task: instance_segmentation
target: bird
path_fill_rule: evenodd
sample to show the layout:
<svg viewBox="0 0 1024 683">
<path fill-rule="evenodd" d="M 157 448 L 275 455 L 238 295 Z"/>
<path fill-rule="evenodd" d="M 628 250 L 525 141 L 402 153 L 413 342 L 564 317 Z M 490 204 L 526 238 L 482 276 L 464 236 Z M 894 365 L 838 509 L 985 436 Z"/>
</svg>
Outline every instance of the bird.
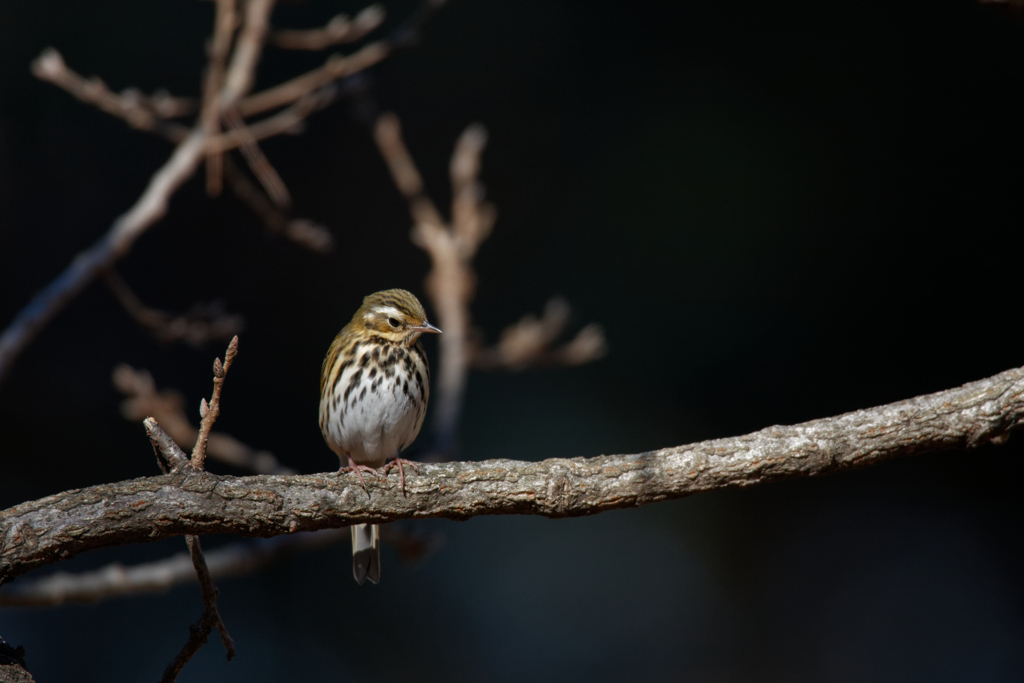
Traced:
<svg viewBox="0 0 1024 683">
<path fill-rule="evenodd" d="M 355 472 L 365 490 L 362 472 L 374 472 L 383 467 L 384 476 L 393 466 L 399 467 L 403 491 L 405 484 L 403 462 L 416 469 L 415 463 L 397 456 L 414 441 L 423 424 L 429 397 L 430 371 L 420 336 L 425 333 L 441 333 L 440 329 L 429 323 L 423 306 L 414 295 L 404 289 L 390 289 L 367 295 L 351 320 L 335 337 L 322 364 L 319 424 L 326 443 L 342 462 L 338 472 Z M 354 577 L 360 585 L 366 580 L 376 584 L 380 578 L 379 529 L 377 524 L 358 524 L 351 527 Z"/>
</svg>

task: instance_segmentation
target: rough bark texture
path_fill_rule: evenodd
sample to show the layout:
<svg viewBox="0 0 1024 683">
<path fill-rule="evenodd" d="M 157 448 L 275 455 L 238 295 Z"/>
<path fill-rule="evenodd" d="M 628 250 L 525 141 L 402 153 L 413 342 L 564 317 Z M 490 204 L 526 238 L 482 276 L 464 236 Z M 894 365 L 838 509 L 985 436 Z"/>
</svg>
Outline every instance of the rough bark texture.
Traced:
<svg viewBox="0 0 1024 683">
<path fill-rule="evenodd" d="M 775 426 L 747 435 L 637 454 L 525 462 L 509 460 L 424 464 L 407 479 L 408 496 L 402 496 L 398 476 L 367 478 L 369 497 L 353 475 L 320 474 L 314 475 L 231 477 L 191 471 L 72 490 L 0 512 L 0 583 L 36 568 L 97 548 L 156 540 L 174 535 L 226 533 L 262 537 L 369 522 L 382 523 L 404 518 L 441 517 L 460 520 L 483 514 L 537 514 L 552 517 L 578 516 L 665 500 L 727 487 L 744 486 L 796 476 L 811 476 L 871 465 L 898 456 L 972 446 L 1001 439 L 1024 420 L 1024 369 L 1015 369 L 961 387 L 884 406 L 791 426 Z"/>
</svg>

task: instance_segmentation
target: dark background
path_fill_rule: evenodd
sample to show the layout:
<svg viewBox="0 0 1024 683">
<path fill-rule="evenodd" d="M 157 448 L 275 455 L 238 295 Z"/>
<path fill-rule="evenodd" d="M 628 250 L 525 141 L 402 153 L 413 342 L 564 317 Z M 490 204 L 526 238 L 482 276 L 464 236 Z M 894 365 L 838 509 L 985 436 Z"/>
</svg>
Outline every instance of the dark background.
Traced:
<svg viewBox="0 0 1024 683">
<path fill-rule="evenodd" d="M 447 163 L 455 138 L 468 123 L 480 120 L 491 132 L 482 175 L 501 217 L 478 257 L 479 291 L 472 313 L 488 338 L 556 293 L 573 303 L 576 326 L 598 320 L 608 332 L 610 356 L 586 368 L 471 375 L 460 457 L 529 459 L 637 452 L 822 417 L 955 386 L 1023 363 L 1018 332 L 1024 135 L 1020 104 L 1024 20 L 969 1 L 823 3 L 511 2 L 456 0 L 429 25 L 421 44 L 372 70 L 371 98 L 402 117 L 406 138 L 439 205 L 448 204 Z M 351 580 L 348 543 L 291 557 L 256 575 L 220 581 L 222 612 L 239 648 L 230 664 L 214 639 L 185 670 L 180 680 L 511 681 L 633 680 L 748 681 L 1020 681 L 1024 676 L 1020 479 L 1024 472 L 1020 436 L 1005 446 L 929 455 L 826 478 L 785 482 L 571 520 L 506 517 L 407 524 L 410 532 L 444 535 L 442 550 L 409 567 L 385 547 L 383 583 L 360 587 Z M 272 235 L 231 195 L 209 201 L 199 175 L 174 196 L 169 215 L 140 239 L 119 270 L 149 305 L 175 312 L 216 297 L 247 320 L 217 426 L 304 473 L 337 468 L 317 429 L 318 373 L 323 352 L 366 293 L 398 285 L 421 295 L 428 258 L 408 241 L 409 219 L 357 107 L 344 102 L 314 116 L 303 136 L 277 138 L 262 145 L 293 193 L 296 214 L 330 225 L 339 247 L 324 258 Z M 58 47 L 71 67 L 112 85 L 197 95 L 214 5 L 203 2 L 0 2 L 0 326 L 133 203 L 171 147 L 32 78 L 27 65 L 46 46 Z M 224 347 L 161 346 L 128 319 L 103 286 L 94 284 L 41 333 L 0 388 L 0 507 L 101 482 L 155 474 L 155 462 L 141 426 L 121 420 L 110 373 L 119 361 L 152 370 L 159 386 L 180 389 L 192 407 L 210 390 L 210 362 Z M 25 646 L 37 680 L 121 681 L 158 679 L 202 609 L 194 584 L 164 594 L 52 609 L 0 611 L 0 637 Z M 165 542 L 93 553 L 31 575 L 153 559 L 185 549 L 179 538 Z M 318 1 L 280 6 L 273 18 L 280 27 L 312 27 L 362 4 Z M 259 84 L 270 85 L 321 63 L 323 56 L 265 51 Z M 389 1 L 389 27 L 410 14 L 413 3 Z"/>
</svg>

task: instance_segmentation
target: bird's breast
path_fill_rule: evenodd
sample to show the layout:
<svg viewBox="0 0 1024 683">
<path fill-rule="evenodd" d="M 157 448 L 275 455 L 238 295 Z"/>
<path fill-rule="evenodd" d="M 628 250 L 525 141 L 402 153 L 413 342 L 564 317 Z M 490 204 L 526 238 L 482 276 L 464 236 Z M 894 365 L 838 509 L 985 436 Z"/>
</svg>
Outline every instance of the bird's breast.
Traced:
<svg viewBox="0 0 1024 683">
<path fill-rule="evenodd" d="M 340 456 L 348 456 L 358 463 L 378 467 L 388 458 L 395 456 L 415 439 L 421 427 L 430 391 L 424 357 L 399 345 L 373 344 L 362 346 L 325 387 L 321 397 L 320 416 L 321 429 L 329 445 Z"/>
</svg>

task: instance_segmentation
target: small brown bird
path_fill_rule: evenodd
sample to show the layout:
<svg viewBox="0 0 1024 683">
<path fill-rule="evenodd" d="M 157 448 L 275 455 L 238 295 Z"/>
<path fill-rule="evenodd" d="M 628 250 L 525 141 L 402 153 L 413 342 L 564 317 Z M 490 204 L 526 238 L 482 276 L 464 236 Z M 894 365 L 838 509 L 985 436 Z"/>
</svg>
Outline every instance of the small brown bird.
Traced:
<svg viewBox="0 0 1024 683">
<path fill-rule="evenodd" d="M 439 329 L 428 322 L 423 306 L 413 294 L 401 289 L 390 289 L 367 296 L 353 318 L 336 336 L 323 363 L 321 379 L 320 428 L 328 445 L 341 459 L 341 471 L 355 471 L 364 485 L 361 471 L 373 472 L 383 466 L 385 475 L 391 467 L 398 465 L 404 486 L 403 464 L 416 465 L 398 457 L 399 452 L 412 443 L 421 429 L 429 397 L 429 368 L 420 337 L 424 332 L 441 333 Z M 353 570 L 356 581 L 361 584 L 367 579 L 376 584 L 380 577 L 379 532 L 377 524 L 352 525 Z"/>
</svg>

